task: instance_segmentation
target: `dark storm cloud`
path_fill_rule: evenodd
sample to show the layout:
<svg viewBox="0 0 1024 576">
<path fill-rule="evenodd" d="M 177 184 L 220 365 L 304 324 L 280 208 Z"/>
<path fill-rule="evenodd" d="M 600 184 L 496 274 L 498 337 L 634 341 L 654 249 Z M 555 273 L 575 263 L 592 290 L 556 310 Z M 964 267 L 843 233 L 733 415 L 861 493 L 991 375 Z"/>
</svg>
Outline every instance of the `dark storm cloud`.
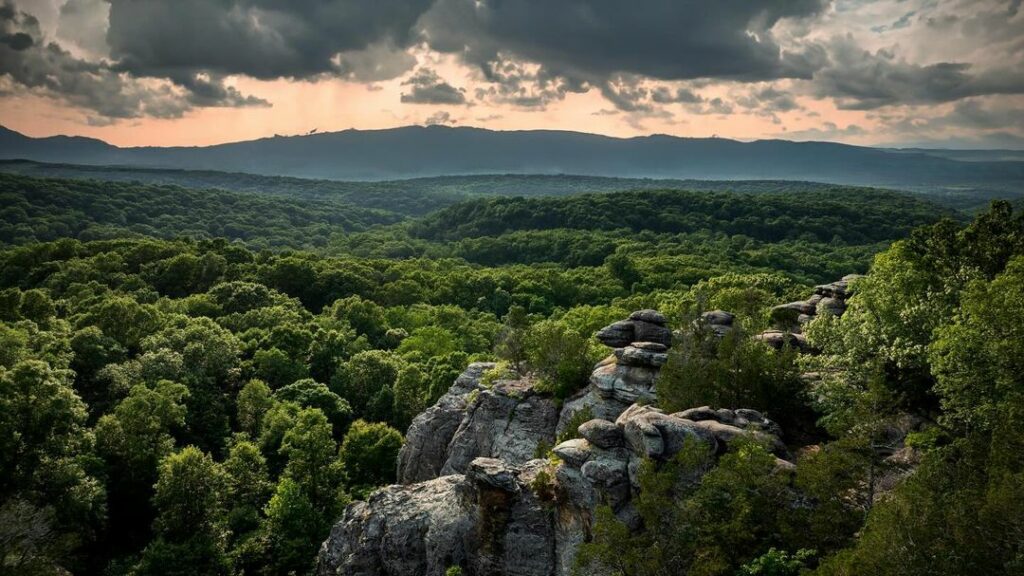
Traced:
<svg viewBox="0 0 1024 576">
<path fill-rule="evenodd" d="M 405 46 L 409 40 L 411 27 L 430 5 L 432 0 L 146 0 L 111 0 L 107 39 L 112 57 L 120 62 L 120 67 L 138 75 L 168 77 L 204 72 L 226 75 L 241 74 L 260 79 L 307 78 L 337 70 L 336 55 L 343 52 L 363 50 L 380 41 Z"/>
<path fill-rule="evenodd" d="M 816 49 L 794 53 L 783 51 L 772 36 L 772 27 L 783 18 L 811 17 L 823 11 L 825 0 L 795 0 L 770 3 L 738 0 L 647 0 L 629 3 L 616 0 L 570 0 L 555 2 L 547 0 L 441 0 L 420 22 L 433 49 L 456 53 L 483 69 L 506 53 L 541 65 L 548 73 L 600 86 L 604 80 L 622 72 L 666 80 L 713 78 L 756 80 L 790 77 L 809 78 L 824 58 Z"/>
<path fill-rule="evenodd" d="M 422 68 L 401 85 L 410 87 L 409 93 L 403 92 L 401 96 L 401 102 L 405 103 L 428 104 L 466 104 L 466 98 L 462 90 L 455 88 L 440 77 L 435 71 L 428 68 Z"/>
<path fill-rule="evenodd" d="M 70 103 L 106 118 L 135 118 L 145 116 L 168 118 L 179 117 L 194 106 L 240 106 L 267 105 L 265 101 L 250 97 L 244 97 L 233 88 L 225 87 L 218 78 L 194 76 L 183 78 L 181 87 L 143 82 L 110 68 L 106 62 L 91 62 L 76 57 L 55 42 L 44 43 L 38 20 L 33 16 L 19 10 L 8 0 L 0 3 L 0 38 L 6 39 L 0 43 L 0 75 L 7 75 L 18 85 Z"/>
<path fill-rule="evenodd" d="M 1002 68 L 989 69 L 982 73 L 972 74 L 970 63 L 950 62 L 922 65 L 907 62 L 886 51 L 869 52 L 859 47 L 849 38 L 837 38 L 830 45 L 831 65 L 817 73 L 814 79 L 818 96 L 834 98 L 840 108 L 862 110 L 902 104 L 934 104 L 954 101 L 973 96 L 1024 93 L 1024 68 L 1019 61 Z"/>
</svg>

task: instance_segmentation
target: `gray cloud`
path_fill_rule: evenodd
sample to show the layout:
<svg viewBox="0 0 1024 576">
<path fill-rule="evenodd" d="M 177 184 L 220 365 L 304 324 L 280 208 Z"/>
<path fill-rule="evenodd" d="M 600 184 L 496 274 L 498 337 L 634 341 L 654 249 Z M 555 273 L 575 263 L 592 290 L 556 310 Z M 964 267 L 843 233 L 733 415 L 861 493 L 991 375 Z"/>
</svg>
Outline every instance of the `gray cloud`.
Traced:
<svg viewBox="0 0 1024 576">
<path fill-rule="evenodd" d="M 424 121 L 424 125 L 428 126 L 437 125 L 453 125 L 457 123 L 457 120 L 453 119 L 450 113 L 446 111 L 438 111 L 430 116 Z"/>
<path fill-rule="evenodd" d="M 895 21 L 889 24 L 878 25 L 871 27 L 872 32 L 883 33 L 890 31 L 897 30 L 909 27 L 911 24 L 911 18 L 916 15 L 917 11 L 908 11 Z"/>
<path fill-rule="evenodd" d="M 202 71 L 222 75 L 243 74 L 257 79 L 308 78 L 338 71 L 337 54 L 363 50 L 373 45 L 388 42 L 400 47 L 408 45 L 412 25 L 430 5 L 432 0 L 243 0 L 109 0 L 110 19 L 107 37 L 112 57 L 120 62 L 120 68 L 138 75 L 173 78 Z"/>
<path fill-rule="evenodd" d="M 746 96 L 736 98 L 736 103 L 744 108 L 754 110 L 763 115 L 773 115 L 777 113 L 788 112 L 801 108 L 791 93 L 769 86 L 764 88 L 754 90 Z"/>
<path fill-rule="evenodd" d="M 458 105 L 466 103 L 466 98 L 463 90 L 456 88 L 441 78 L 434 70 L 427 68 L 421 68 L 407 80 L 402 83 L 403 86 L 409 86 L 411 90 L 407 93 L 403 92 L 401 96 L 401 103 Z"/>
<path fill-rule="evenodd" d="M 37 18 L 19 10 L 8 0 L 0 4 L 0 52 L 0 75 L 6 75 L 16 84 L 85 109 L 106 118 L 135 118 L 146 116 L 165 118 L 177 118 L 195 106 L 264 106 L 266 102 L 257 98 L 241 96 L 237 90 L 223 85 L 219 78 L 199 75 L 183 78 L 181 86 L 172 86 L 165 83 L 143 82 L 112 69 L 104 62 L 92 62 L 77 58 L 55 42 L 45 42 Z"/>
<path fill-rule="evenodd" d="M 992 68 L 977 74 L 970 74 L 972 64 L 961 62 L 944 62 L 927 65 L 910 63 L 898 58 L 891 52 L 882 50 L 872 53 L 861 48 L 849 37 L 835 38 L 830 45 L 831 65 L 815 74 L 813 79 L 817 96 L 834 98 L 840 108 L 862 110 L 902 104 L 931 104 L 949 102 L 973 96 L 999 94 L 1024 94 L 1024 66 L 1018 61 L 1002 68 Z"/>
<path fill-rule="evenodd" d="M 772 36 L 772 27 L 782 19 L 814 16 L 824 10 L 824 0 L 798 0 L 774 3 L 733 1 L 651 0 L 635 3 L 612 0 L 570 0 L 555 2 L 540 0 L 441 0 L 420 20 L 431 46 L 439 51 L 459 53 L 468 61 L 485 69 L 502 51 L 541 65 L 550 74 L 596 85 L 618 73 L 631 73 L 664 80 L 676 80 L 711 77 L 751 80 L 810 76 L 820 60 L 819 55 L 784 52 Z"/>
<path fill-rule="evenodd" d="M 506 104 L 522 108 L 544 109 L 550 103 L 564 99 L 567 94 L 586 92 L 590 87 L 585 83 L 551 73 L 542 67 L 518 58 L 509 53 L 499 52 L 494 59 L 484 64 L 480 70 L 484 79 L 487 83 L 485 87 L 476 88 L 475 95 L 478 100 L 498 104 Z"/>
<path fill-rule="evenodd" d="M 685 88 L 679 88 L 673 92 L 668 87 L 660 86 L 651 91 L 651 98 L 653 102 L 661 104 L 679 103 L 688 104 L 698 104 L 704 102 L 704 98 L 690 90 Z"/>
<path fill-rule="evenodd" d="M 60 7 L 56 35 L 62 41 L 67 41 L 86 51 L 99 56 L 106 56 L 109 52 L 106 40 L 110 5 L 104 0 L 68 0 Z"/>
</svg>

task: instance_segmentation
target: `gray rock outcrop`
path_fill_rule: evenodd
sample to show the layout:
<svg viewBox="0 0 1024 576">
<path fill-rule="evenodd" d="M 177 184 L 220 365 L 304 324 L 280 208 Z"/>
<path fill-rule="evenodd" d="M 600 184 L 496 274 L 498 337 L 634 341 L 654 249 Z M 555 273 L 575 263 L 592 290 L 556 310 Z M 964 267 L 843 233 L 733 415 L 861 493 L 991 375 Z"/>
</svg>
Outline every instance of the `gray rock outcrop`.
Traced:
<svg viewBox="0 0 1024 576">
<path fill-rule="evenodd" d="M 668 360 L 668 351 L 672 341 L 672 332 L 667 326 L 667 320 L 664 315 L 654 310 L 641 310 L 632 313 L 627 320 L 616 322 L 598 331 L 596 337 L 603 343 L 613 348 L 613 353 L 596 365 L 590 377 L 589 385 L 564 403 L 556 429 L 556 434 L 561 434 L 575 422 L 579 414 L 587 413 L 590 418 L 613 421 L 633 403 L 652 403 L 656 398 L 656 380 L 661 368 Z"/>
<path fill-rule="evenodd" d="M 444 475 L 465 472 L 468 465 L 477 457 L 499 458 L 512 465 L 521 464 L 533 458 L 538 444 L 551 445 L 555 439 L 554 432 L 559 415 L 558 407 L 552 398 L 538 394 L 533 389 L 533 381 L 528 378 L 499 379 L 490 386 L 482 385 L 484 373 L 495 368 L 494 363 L 474 363 L 457 379 L 455 385 L 434 405 L 415 418 L 406 434 L 406 441 L 399 455 L 397 478 L 400 483 L 420 482 Z"/>
<path fill-rule="evenodd" d="M 639 528 L 639 517 L 631 502 L 639 487 L 639 471 L 644 460 L 667 461 L 689 442 L 701 443 L 719 455 L 741 435 L 763 443 L 778 456 L 778 471 L 791 468 L 778 426 L 755 410 L 698 407 L 669 415 L 655 407 L 657 375 L 668 357 L 671 335 L 664 316 L 652 310 L 642 310 L 601 330 L 597 336 L 616 350 L 595 366 L 587 388 L 565 402 L 560 413 L 553 399 L 536 392 L 529 378 L 499 379 L 489 386 L 482 381 L 494 364 L 472 363 L 440 400 L 413 421 L 399 459 L 398 484 L 375 491 L 366 502 L 351 503 L 321 548 L 317 568 L 318 575 L 403 576 L 440 576 L 451 566 L 460 566 L 466 575 L 567 576 L 572 573 L 579 546 L 589 538 L 596 506 L 606 503 L 627 526 Z M 557 434 L 573 427 L 578 437 L 552 447 L 553 459 L 533 459 L 538 445 L 551 445 Z M 726 331 L 732 327 L 732 316 L 725 312 L 707 313 L 701 320 Z M 590 418 L 579 424 L 582 409 Z"/>
<path fill-rule="evenodd" d="M 813 352 L 802 333 L 802 327 L 821 315 L 841 316 L 845 312 L 847 299 L 853 295 L 852 283 L 863 276 L 852 273 L 835 282 L 819 285 L 814 288 L 814 293 L 805 300 L 797 301 L 778 305 L 772 308 L 771 315 L 774 328 L 752 337 L 778 350 L 789 345 L 803 352 Z"/>
<path fill-rule="evenodd" d="M 343 516 L 321 547 L 317 568 L 318 575 L 390 575 L 443 576 L 448 568 L 459 565 L 467 574 L 503 574 L 519 576 L 549 576 L 554 574 L 556 539 L 549 509 L 531 489 L 537 475 L 548 463 L 537 459 L 520 466 L 511 466 L 498 459 L 476 458 L 468 465 L 466 474 L 449 475 L 410 485 L 393 485 L 374 492 L 366 502 L 356 502 L 347 507 Z"/>
</svg>

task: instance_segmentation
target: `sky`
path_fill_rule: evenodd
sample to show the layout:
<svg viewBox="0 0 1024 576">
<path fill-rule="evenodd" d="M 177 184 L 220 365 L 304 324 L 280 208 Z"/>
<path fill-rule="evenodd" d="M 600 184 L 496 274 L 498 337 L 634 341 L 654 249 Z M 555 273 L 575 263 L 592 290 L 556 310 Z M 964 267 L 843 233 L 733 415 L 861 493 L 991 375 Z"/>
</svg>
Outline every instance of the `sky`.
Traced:
<svg viewBox="0 0 1024 576">
<path fill-rule="evenodd" d="M 13 0 L 0 0 L 0 124 L 31 136 L 84 135 L 124 146 L 204 145 L 284 134 L 436 124 L 508 130 L 537 129 L 573 130 L 625 137 L 656 134 L 747 139 L 829 140 L 862 145 L 1024 149 L 1024 12 L 1021 0 Z"/>
</svg>

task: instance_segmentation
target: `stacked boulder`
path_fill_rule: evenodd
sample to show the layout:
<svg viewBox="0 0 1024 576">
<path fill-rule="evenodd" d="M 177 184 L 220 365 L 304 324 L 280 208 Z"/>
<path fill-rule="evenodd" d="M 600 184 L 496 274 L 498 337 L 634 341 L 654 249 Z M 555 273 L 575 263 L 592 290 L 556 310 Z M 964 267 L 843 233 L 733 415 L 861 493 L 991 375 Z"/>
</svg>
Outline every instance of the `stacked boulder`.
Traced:
<svg viewBox="0 0 1024 576">
<path fill-rule="evenodd" d="M 781 431 L 777 425 L 754 410 L 713 410 L 708 406 L 671 414 L 649 405 L 633 404 L 613 422 L 597 419 L 583 423 L 578 429 L 579 438 L 566 441 L 554 447 L 552 451 L 564 464 L 557 470 L 560 483 L 571 483 L 577 474 L 596 492 L 598 501 L 607 503 L 622 520 L 630 524 L 637 518 L 631 504 L 631 495 L 640 488 L 638 474 L 640 464 L 647 459 L 663 462 L 673 458 L 688 441 L 703 443 L 715 454 L 723 454 L 737 437 L 753 438 L 769 447 L 777 457 L 781 468 L 790 468 L 787 450 L 780 438 Z"/>
<path fill-rule="evenodd" d="M 613 353 L 598 363 L 590 377 L 590 385 L 566 401 L 560 415 L 556 433 L 562 434 L 577 414 L 587 410 L 593 418 L 613 421 L 630 405 L 638 402 L 651 404 L 656 398 L 655 383 L 660 369 L 668 360 L 668 350 L 672 342 L 672 334 L 666 316 L 654 310 L 640 310 L 633 313 L 625 320 L 612 323 L 597 332 L 596 339 L 613 349 Z"/>
<path fill-rule="evenodd" d="M 816 286 L 812 295 L 805 300 L 790 302 L 773 307 L 771 313 L 774 328 L 754 336 L 754 339 L 761 341 L 777 349 L 781 349 L 785 346 L 790 346 L 804 352 L 811 351 L 806 338 L 802 333 L 802 326 L 808 323 L 818 316 L 825 314 L 840 316 L 845 312 L 847 299 L 853 294 L 851 283 L 863 276 L 856 274 L 850 274 L 835 282 Z"/>
</svg>

